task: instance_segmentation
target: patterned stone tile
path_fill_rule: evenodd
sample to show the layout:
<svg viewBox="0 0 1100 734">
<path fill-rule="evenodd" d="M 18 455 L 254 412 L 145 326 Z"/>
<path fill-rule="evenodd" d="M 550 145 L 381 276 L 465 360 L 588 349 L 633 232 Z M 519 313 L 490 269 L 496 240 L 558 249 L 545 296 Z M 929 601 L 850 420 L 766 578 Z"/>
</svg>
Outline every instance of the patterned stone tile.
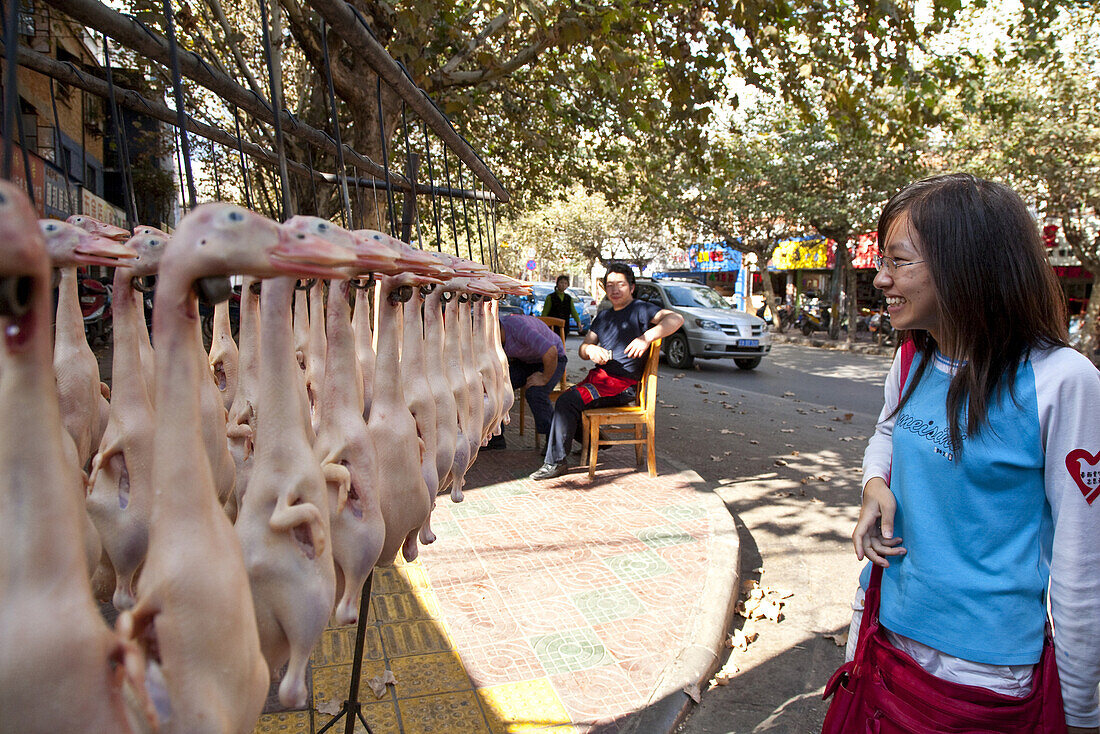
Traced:
<svg viewBox="0 0 1100 734">
<path fill-rule="evenodd" d="M 317 709 L 330 703 L 341 704 L 347 699 L 350 691 L 352 665 L 346 665 L 320 668 L 313 670 L 313 708 Z M 364 661 L 360 678 L 363 680 L 382 675 L 386 667 L 384 661 Z M 372 702 L 376 700 L 372 692 L 361 683 L 359 694 L 359 700 L 363 702 Z"/>
<path fill-rule="evenodd" d="M 634 534 L 647 546 L 654 549 L 682 545 L 686 543 L 694 543 L 695 539 L 690 533 L 674 525 L 664 525 L 637 530 Z"/>
<path fill-rule="evenodd" d="M 388 623 L 421 619 L 432 619 L 438 617 L 439 613 L 438 605 L 430 594 L 415 594 L 406 592 L 401 594 L 385 594 L 373 595 L 371 601 L 374 612 L 374 616 L 379 622 Z"/>
<path fill-rule="evenodd" d="M 466 645 L 461 648 L 460 654 L 466 671 L 475 686 L 479 688 L 519 681 L 529 680 L 545 676 L 545 671 L 527 640 L 520 638 L 511 640 L 494 640 L 482 645 Z"/>
<path fill-rule="evenodd" d="M 684 630 L 677 626 L 675 619 L 663 614 L 644 614 L 593 625 L 593 630 L 612 656 L 619 662 L 645 657 L 656 651 L 668 647 L 668 642 L 675 642 L 680 638 Z"/>
<path fill-rule="evenodd" d="M 637 616 L 645 612 L 645 605 L 624 585 L 619 585 L 579 593 L 571 595 L 570 599 L 591 625 L 595 625 L 619 619 Z"/>
<path fill-rule="evenodd" d="M 569 715 L 547 678 L 540 678 L 536 680 L 519 681 L 480 689 L 478 693 L 491 728 L 494 734 L 507 734 L 522 732 L 576 732 L 570 723 Z"/>
<path fill-rule="evenodd" d="M 391 658 L 396 657 L 452 650 L 453 645 L 444 629 L 435 621 L 424 620 L 382 625 L 380 632 L 383 646 L 387 656 Z"/>
<path fill-rule="evenodd" d="M 450 513 L 451 517 L 460 520 L 467 518 L 482 517 L 488 515 L 497 515 L 501 513 L 490 499 L 476 499 L 466 498 L 462 503 L 454 504 L 451 508 Z"/>
<path fill-rule="evenodd" d="M 644 701 L 620 665 L 612 663 L 550 676 L 555 689 L 575 722 L 595 722 L 603 719 L 620 717 L 638 708 Z"/>
<path fill-rule="evenodd" d="M 495 500 L 507 497 L 526 496 L 531 496 L 531 491 L 527 488 L 522 486 L 518 483 L 508 482 L 507 483 L 499 484 L 486 488 L 483 494 L 488 499 Z"/>
<path fill-rule="evenodd" d="M 584 626 L 587 624 L 586 619 L 566 596 L 535 598 L 511 604 L 509 610 L 519 625 L 524 635 L 530 636 L 543 635 Z"/>
<path fill-rule="evenodd" d="M 290 711 L 263 715 L 254 730 L 254 734 L 310 734 L 310 713 L 306 711 Z"/>
<path fill-rule="evenodd" d="M 696 580 L 671 574 L 663 575 L 626 582 L 626 584 L 645 605 L 648 610 L 667 616 L 672 613 L 674 619 L 682 618 L 685 611 L 693 608 L 701 590 L 701 579 Z"/>
<path fill-rule="evenodd" d="M 662 515 L 665 519 L 671 522 L 680 522 L 686 520 L 699 519 L 707 517 L 707 511 L 702 505 L 694 504 L 684 504 L 682 505 L 669 505 L 661 507 L 654 507 L 655 511 Z"/>
<path fill-rule="evenodd" d="M 475 693 L 468 691 L 398 700 L 403 734 L 440 734 L 444 732 L 462 732 L 466 734 L 492 734 Z"/>
<path fill-rule="evenodd" d="M 432 513 L 431 527 L 437 538 L 437 543 L 452 543 L 457 540 L 466 540 L 461 528 L 461 524 L 452 518 L 443 518 L 445 512 L 438 510 Z"/>
<path fill-rule="evenodd" d="M 609 567 L 598 558 L 593 555 L 594 559 L 550 568 L 560 588 L 567 593 L 586 591 L 614 585 L 620 581 Z"/>
<path fill-rule="evenodd" d="M 603 644 L 590 628 L 581 628 L 530 638 L 531 645 L 544 668 L 551 675 L 582 670 L 599 666 L 605 666 L 613 661 Z"/>
<path fill-rule="evenodd" d="M 468 690 L 472 689 L 472 683 L 458 656 L 454 651 L 396 658 L 391 661 L 391 670 L 397 681 L 395 689 L 398 699 Z"/>
<path fill-rule="evenodd" d="M 602 561 L 618 578 L 624 581 L 633 581 L 671 573 L 674 569 L 653 550 L 646 550 L 605 557 Z"/>
<path fill-rule="evenodd" d="M 522 603 L 531 599 L 539 599 L 561 595 L 561 590 L 554 577 L 545 567 L 536 567 L 520 573 L 513 573 L 495 578 L 496 585 L 500 591 L 502 602 L 510 609 L 517 603 Z"/>
<path fill-rule="evenodd" d="M 372 734 L 403 734 L 398 721 L 395 705 L 391 702 L 386 701 L 372 704 L 363 704 L 362 711 L 363 719 L 369 724 Z M 313 713 L 313 732 L 317 732 L 334 717 L 324 713 Z M 333 734 L 344 734 L 346 725 L 346 718 L 329 730 Z M 355 734 L 367 734 L 367 730 L 357 719 L 353 730 Z M 302 730 L 301 734 L 308 734 L 311 730 L 307 728 Z"/>
<path fill-rule="evenodd" d="M 320 641 L 312 651 L 310 664 L 315 667 L 319 667 L 353 662 L 353 657 L 356 635 L 356 628 L 352 626 L 339 627 L 326 629 Z M 381 660 L 383 656 L 380 636 L 377 628 L 369 625 L 365 630 L 363 655 L 365 660 Z"/>
<path fill-rule="evenodd" d="M 665 673 L 674 661 L 675 653 L 667 649 L 662 652 L 649 654 L 639 657 L 620 661 L 620 665 L 645 700 L 654 692 Z"/>
</svg>

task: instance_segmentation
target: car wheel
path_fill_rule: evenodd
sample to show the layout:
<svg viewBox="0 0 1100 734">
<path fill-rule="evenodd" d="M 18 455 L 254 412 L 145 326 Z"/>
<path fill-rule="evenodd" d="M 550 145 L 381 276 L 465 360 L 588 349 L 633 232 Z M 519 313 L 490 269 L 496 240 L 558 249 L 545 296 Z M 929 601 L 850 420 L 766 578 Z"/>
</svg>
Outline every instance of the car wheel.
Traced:
<svg viewBox="0 0 1100 734">
<path fill-rule="evenodd" d="M 667 338 L 666 343 L 666 358 L 668 365 L 676 369 L 685 369 L 691 367 L 694 362 L 686 337 L 683 333 L 676 333 Z"/>
<path fill-rule="evenodd" d="M 814 326 L 806 320 L 801 326 L 801 330 L 804 336 L 811 336 L 814 331 Z"/>
<path fill-rule="evenodd" d="M 755 358 L 735 358 L 734 361 L 737 367 L 743 370 L 751 370 L 757 367 L 762 361 L 760 357 Z"/>
</svg>

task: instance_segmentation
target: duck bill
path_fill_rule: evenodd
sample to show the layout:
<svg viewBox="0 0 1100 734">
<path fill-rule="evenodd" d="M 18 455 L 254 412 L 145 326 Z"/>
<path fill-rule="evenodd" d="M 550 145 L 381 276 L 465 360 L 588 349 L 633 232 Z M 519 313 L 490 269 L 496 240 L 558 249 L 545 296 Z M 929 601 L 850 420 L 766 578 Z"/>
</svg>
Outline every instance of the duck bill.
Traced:
<svg viewBox="0 0 1100 734">
<path fill-rule="evenodd" d="M 116 241 L 97 234 L 88 234 L 81 237 L 74 252 L 75 259 L 82 264 L 112 267 L 126 267 L 128 263 L 137 257 L 137 253 L 130 248 Z"/>
<path fill-rule="evenodd" d="M 479 279 L 470 281 L 466 288 L 469 292 L 478 294 L 484 296 L 494 297 L 501 294 L 501 290 L 488 280 L 482 279 Z"/>
<path fill-rule="evenodd" d="M 290 230 L 280 226 L 278 246 L 270 253 L 270 261 L 276 269 L 287 274 L 339 279 L 349 277 L 343 269 L 356 263 L 356 254 L 347 248 L 334 244 L 314 235 Z"/>
</svg>

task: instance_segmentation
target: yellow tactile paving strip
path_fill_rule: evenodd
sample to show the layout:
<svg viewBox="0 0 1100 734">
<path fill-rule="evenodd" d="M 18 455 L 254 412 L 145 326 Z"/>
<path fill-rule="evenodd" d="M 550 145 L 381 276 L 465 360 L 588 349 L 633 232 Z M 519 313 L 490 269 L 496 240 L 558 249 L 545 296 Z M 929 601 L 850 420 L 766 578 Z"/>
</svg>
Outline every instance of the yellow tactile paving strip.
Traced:
<svg viewBox="0 0 1100 734">
<path fill-rule="evenodd" d="M 515 732 L 540 732 L 548 734 L 575 734 L 570 717 L 547 677 L 480 688 L 473 685 L 442 619 L 438 601 L 419 562 L 405 563 L 399 559 L 392 568 L 376 568 L 365 640 L 359 700 L 363 703 L 363 715 L 375 734 L 503 734 Z M 264 714 L 255 730 L 256 734 L 314 734 L 333 717 L 324 711 L 336 711 L 348 695 L 356 632 L 354 626 L 329 627 L 311 657 L 311 706 L 309 711 L 289 711 Z M 387 687 L 382 699 L 376 698 L 366 681 L 381 676 L 388 667 L 398 682 Z M 328 731 L 341 734 L 346 731 L 346 720 Z M 358 722 L 354 732 L 366 732 Z"/>
</svg>

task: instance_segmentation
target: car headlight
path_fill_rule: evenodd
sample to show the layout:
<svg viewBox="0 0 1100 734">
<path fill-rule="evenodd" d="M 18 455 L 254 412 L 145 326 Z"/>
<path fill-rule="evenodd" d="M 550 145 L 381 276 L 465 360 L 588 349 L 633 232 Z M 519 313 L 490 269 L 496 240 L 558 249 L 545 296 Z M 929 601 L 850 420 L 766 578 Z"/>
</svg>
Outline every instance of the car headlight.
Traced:
<svg viewBox="0 0 1100 734">
<path fill-rule="evenodd" d="M 709 330 L 722 331 L 721 327 L 717 322 L 708 319 L 696 318 L 695 323 L 700 329 Z"/>
</svg>

